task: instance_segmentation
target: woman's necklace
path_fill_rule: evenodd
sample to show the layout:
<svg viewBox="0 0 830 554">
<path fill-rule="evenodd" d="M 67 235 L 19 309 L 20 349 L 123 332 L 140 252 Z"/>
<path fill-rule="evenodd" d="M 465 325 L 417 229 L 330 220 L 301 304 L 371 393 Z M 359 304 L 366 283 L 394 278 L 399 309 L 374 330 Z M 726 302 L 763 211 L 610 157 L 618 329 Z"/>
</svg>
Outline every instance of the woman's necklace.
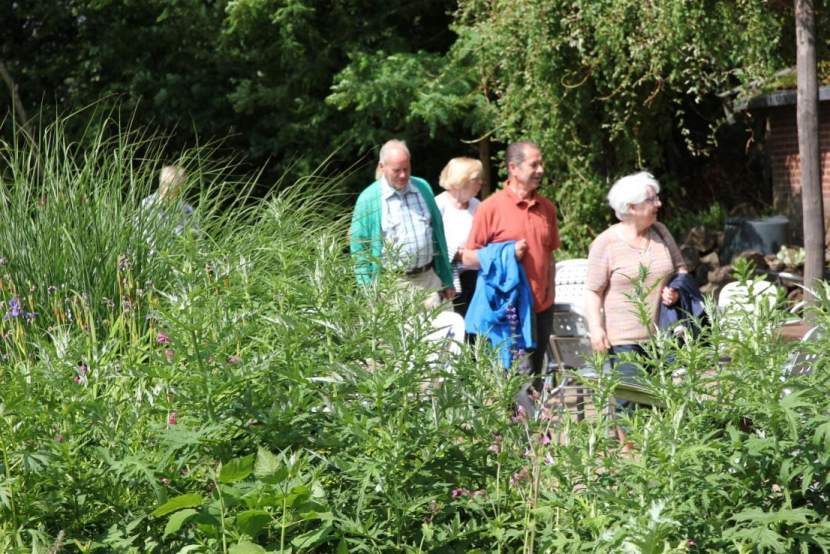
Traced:
<svg viewBox="0 0 830 554">
<path fill-rule="evenodd" d="M 619 227 L 615 227 L 615 232 L 622 241 L 631 248 L 635 250 L 640 254 L 646 254 L 650 249 L 652 241 L 651 240 L 651 229 L 649 228 L 644 236 L 635 235 L 635 240 L 628 240 Z"/>
</svg>

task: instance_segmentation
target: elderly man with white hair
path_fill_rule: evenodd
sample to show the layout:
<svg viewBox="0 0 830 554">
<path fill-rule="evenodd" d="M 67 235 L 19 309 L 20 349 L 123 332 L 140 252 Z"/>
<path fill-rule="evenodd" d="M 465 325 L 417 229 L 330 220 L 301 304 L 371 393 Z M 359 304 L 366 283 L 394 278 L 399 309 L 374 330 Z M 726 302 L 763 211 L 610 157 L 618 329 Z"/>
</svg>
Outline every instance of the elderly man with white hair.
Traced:
<svg viewBox="0 0 830 554">
<path fill-rule="evenodd" d="M 442 221 L 431 187 L 425 180 L 411 175 L 411 156 L 406 144 L 399 140 L 390 140 L 381 147 L 375 181 L 360 194 L 352 218 L 350 230 L 351 253 L 355 257 L 357 281 L 366 285 L 375 279 L 382 266 L 386 269 L 400 272 L 403 282 L 432 292 L 427 302 L 427 307 L 436 307 L 444 300 L 454 298 L 455 292 Z"/>
</svg>

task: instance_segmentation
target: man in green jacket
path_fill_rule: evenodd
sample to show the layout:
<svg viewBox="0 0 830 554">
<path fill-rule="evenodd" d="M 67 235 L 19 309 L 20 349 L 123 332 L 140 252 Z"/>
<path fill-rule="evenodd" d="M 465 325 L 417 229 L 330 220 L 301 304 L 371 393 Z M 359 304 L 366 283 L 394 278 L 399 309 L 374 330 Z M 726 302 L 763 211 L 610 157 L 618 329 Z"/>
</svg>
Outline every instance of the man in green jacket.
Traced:
<svg viewBox="0 0 830 554">
<path fill-rule="evenodd" d="M 359 197 L 352 218 L 350 232 L 351 253 L 355 259 L 358 284 L 368 284 L 376 278 L 381 265 L 388 270 L 400 272 L 403 279 L 412 285 L 435 292 L 427 302 L 430 308 L 455 295 L 442 220 L 429 185 L 425 180 L 411 176 L 411 157 L 405 142 L 391 139 L 381 147 L 377 175 L 378 179 L 364 190 Z"/>
</svg>

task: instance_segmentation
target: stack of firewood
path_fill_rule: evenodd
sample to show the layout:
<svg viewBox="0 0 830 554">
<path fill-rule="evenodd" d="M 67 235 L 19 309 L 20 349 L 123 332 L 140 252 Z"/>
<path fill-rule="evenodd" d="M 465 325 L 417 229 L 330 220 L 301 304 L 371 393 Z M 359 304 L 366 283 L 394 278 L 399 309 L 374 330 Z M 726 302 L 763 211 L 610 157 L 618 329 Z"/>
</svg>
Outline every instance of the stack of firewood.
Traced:
<svg viewBox="0 0 830 554">
<path fill-rule="evenodd" d="M 723 285 L 733 280 L 733 263 L 738 258 L 746 258 L 752 261 L 758 271 L 770 273 L 777 277 L 782 273 L 785 277 L 789 274 L 793 278 L 783 284 L 790 284 L 792 289 L 790 296 L 798 295 L 801 289 L 796 286 L 803 271 L 803 260 L 802 249 L 797 248 L 783 247 L 778 254 L 764 254 L 754 250 L 747 250 L 737 253 L 728 260 L 721 259 L 720 254 L 723 246 L 724 232 L 714 231 L 703 226 L 694 226 L 687 234 L 680 247 L 688 268 L 695 278 L 702 292 L 717 295 Z"/>
</svg>

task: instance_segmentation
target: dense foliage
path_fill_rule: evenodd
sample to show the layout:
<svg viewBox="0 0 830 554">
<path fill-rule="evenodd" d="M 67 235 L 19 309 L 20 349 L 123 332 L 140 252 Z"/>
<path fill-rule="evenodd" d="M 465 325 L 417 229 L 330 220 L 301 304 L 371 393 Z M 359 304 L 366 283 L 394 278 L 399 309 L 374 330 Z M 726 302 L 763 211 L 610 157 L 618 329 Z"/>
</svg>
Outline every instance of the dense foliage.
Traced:
<svg viewBox="0 0 830 554">
<path fill-rule="evenodd" d="M 611 180 L 640 168 L 648 168 L 673 189 L 670 202 L 676 207 L 690 204 L 687 197 L 702 196 L 709 199 L 705 156 L 716 153 L 716 131 L 724 122 L 724 106 L 731 99 L 718 96 L 731 88 L 764 77 L 788 62 L 786 31 L 791 22 L 786 10 L 765 0 L 690 2 L 678 0 L 551 1 L 547 0 L 493 1 L 461 0 L 452 25 L 459 38 L 440 62 L 421 52 L 393 56 L 377 53 L 364 55 L 339 74 L 331 99 L 344 108 L 374 113 L 406 113 L 409 118 L 425 122 L 436 134 L 441 125 L 455 124 L 469 130 L 471 136 L 507 142 L 527 137 L 539 143 L 546 155 L 546 168 L 552 184 L 548 192 L 560 202 L 564 237 L 566 246 L 583 251 L 611 217 L 602 200 Z M 741 188 L 751 171 L 716 159 L 714 164 L 734 182 L 731 188 Z M 746 136 L 733 132 L 728 141 L 746 142 Z M 745 159 L 746 154 L 737 148 L 729 155 Z M 388 103 L 389 98 L 405 104 L 396 109 Z"/>
<path fill-rule="evenodd" d="M 149 1 L 144 3 L 91 0 L 69 2 L 11 2 L 0 5 L 0 57 L 31 117 L 43 106 L 69 112 L 97 101 L 106 112 L 115 105 L 140 124 L 157 126 L 171 133 L 170 151 L 217 138 L 261 167 L 267 161 L 266 177 L 272 181 L 291 167 L 300 175 L 334 154 L 333 162 L 341 169 L 370 160 L 378 143 L 397 134 L 413 145 L 416 173 L 433 182 L 447 159 L 458 154 L 479 155 L 490 161 L 497 181 L 498 153 L 508 141 L 527 137 L 543 144 L 550 177 L 549 193 L 561 203 L 565 245 L 576 251 L 608 221 L 600 200 L 611 179 L 645 166 L 671 187 L 668 209 L 707 205 L 716 193 L 738 191 L 725 199 L 730 204 L 755 198 L 764 174 L 746 158 L 750 124 L 742 120 L 718 136 L 730 98 L 721 94 L 794 63 L 792 4 L 775 0 L 640 1 L 622 0 L 419 1 L 396 5 L 370 0 Z M 367 179 L 365 172 L 350 179 L 347 188 L 355 192 Z M 1 87 L 0 102 L 10 110 L 9 89 Z M 827 51 L 826 39 L 818 45 L 820 55 Z"/>
<path fill-rule="evenodd" d="M 497 116 L 491 124 L 497 137 L 504 140 L 523 135 L 532 137 L 550 153 L 548 166 L 565 218 L 564 236 L 594 236 L 603 228 L 597 224 L 608 218 L 601 200 L 610 180 L 639 168 L 648 168 L 669 181 L 679 181 L 686 167 L 685 158 L 711 148 L 712 130 L 721 122 L 714 96 L 739 83 L 762 77 L 785 62 L 781 39 L 786 19 L 765 0 L 690 2 L 683 0 L 644 2 L 638 0 L 592 1 L 561 1 L 531 0 L 519 3 L 461 1 L 456 25 L 461 39 L 455 46 L 457 52 L 477 67 L 491 68 L 487 80 L 489 98 L 497 107 Z"/>
<path fill-rule="evenodd" d="M 512 399 L 521 381 L 502 372 L 489 349 L 450 351 L 445 342 L 424 340 L 431 330 L 418 302 L 387 281 L 366 289 L 355 287 L 339 207 L 326 196 L 305 193 L 320 183 L 301 182 L 265 200 L 227 213 L 213 209 L 223 193 L 247 185 L 226 180 L 227 170 L 203 164 L 200 151 L 188 155 L 198 213 L 189 232 L 177 237 L 168 227 L 152 226 L 137 201 L 152 188 L 158 157 L 124 158 L 147 140 L 129 134 L 114 142 L 92 138 L 95 148 L 79 151 L 66 143 L 58 125 L 37 153 L 4 143 L 0 179 L 4 236 L 28 227 L 3 245 L 0 389 L 0 550 L 64 552 L 488 551 L 563 552 L 807 551 L 830 548 L 830 432 L 826 336 L 814 342 L 819 356 L 813 374 L 782 381 L 789 348 L 771 333 L 784 314 L 775 309 L 715 320 L 701 340 L 680 347 L 664 337 L 653 342 L 650 384 L 663 407 L 609 419 L 604 413 L 581 422 L 557 413 L 555 402 L 531 418 L 513 411 Z M 608 433 L 618 423 L 627 427 L 635 452 L 625 455 Z M 607 402 L 614 379 L 604 379 L 594 388 L 598 405 Z M 817 319 L 830 325 L 830 302 L 825 293 Z M 40 204 L 31 185 L 49 193 Z"/>
<path fill-rule="evenodd" d="M 0 5 L 0 25 L 5 31 L 0 41 L 0 62 L 4 62 L 30 117 L 36 116 L 43 103 L 48 123 L 55 108 L 66 114 L 95 102 L 106 111 L 117 105 L 134 122 L 171 131 L 170 152 L 200 142 L 223 139 L 226 147 L 245 154 L 257 168 L 270 159 L 269 174 L 271 179 L 293 166 L 299 174 L 318 165 L 338 148 L 344 148 L 338 158 L 344 168 L 352 165 L 366 151 L 363 141 L 354 142 L 351 126 L 363 116 L 339 113 L 324 102 L 335 74 L 360 52 L 421 50 L 445 51 L 452 42 L 446 3 L 432 0 L 394 6 L 374 0 L 289 1 L 261 0 L 234 1 L 156 0 L 141 2 L 82 0 L 69 2 L 6 2 Z M 417 143 L 419 129 L 407 127 L 401 113 L 382 123 L 368 140 L 403 132 Z M 10 112 L 9 90 L 0 86 L 0 105 Z"/>
</svg>

